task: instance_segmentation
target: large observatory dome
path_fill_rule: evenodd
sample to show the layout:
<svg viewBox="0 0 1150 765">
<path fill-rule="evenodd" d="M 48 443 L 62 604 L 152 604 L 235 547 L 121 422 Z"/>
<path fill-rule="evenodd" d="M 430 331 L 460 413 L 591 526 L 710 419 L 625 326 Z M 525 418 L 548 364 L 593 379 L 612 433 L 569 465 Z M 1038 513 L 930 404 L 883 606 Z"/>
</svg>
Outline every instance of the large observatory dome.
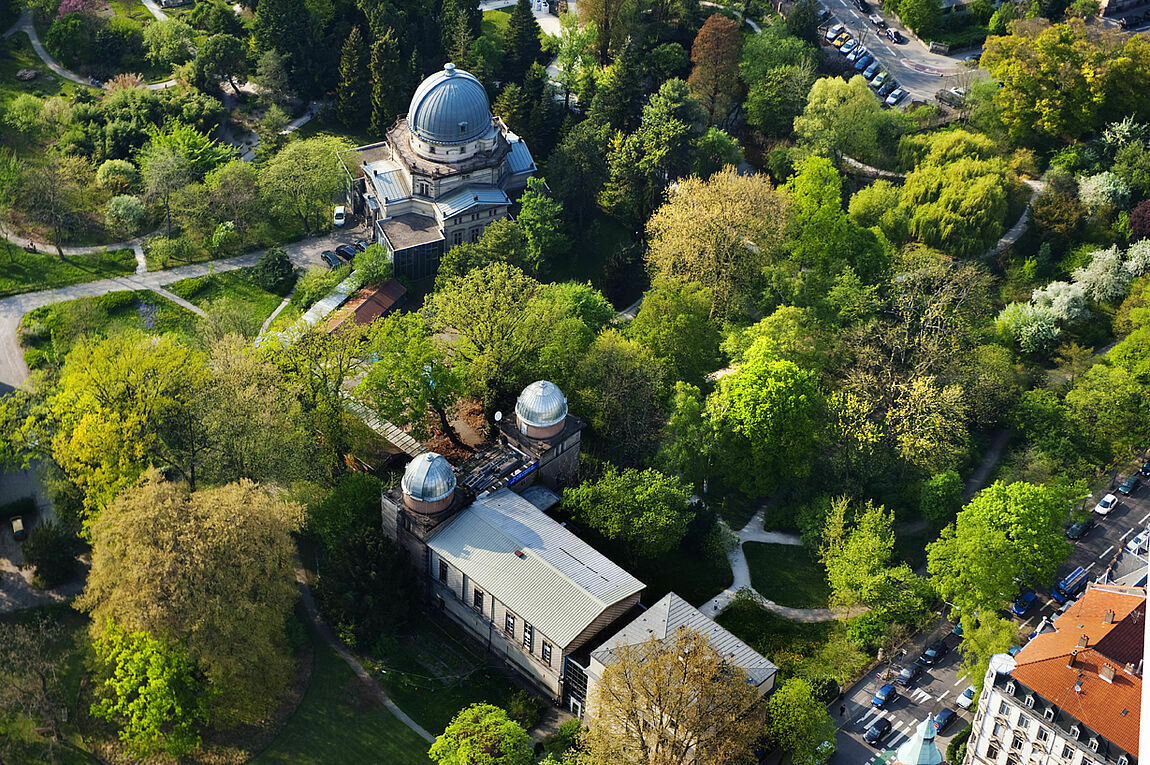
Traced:
<svg viewBox="0 0 1150 765">
<path fill-rule="evenodd" d="M 556 385 L 547 381 L 536 381 L 527 386 L 519 396 L 515 409 L 518 421 L 537 428 L 546 428 L 559 424 L 566 418 L 568 411 L 567 401 L 562 392 Z"/>
<path fill-rule="evenodd" d="M 451 466 L 443 456 L 430 452 L 416 457 L 407 464 L 401 483 L 403 493 L 415 500 L 427 503 L 437 502 L 450 496 L 456 487 L 456 479 Z"/>
<path fill-rule="evenodd" d="M 492 116 L 486 92 L 482 85 L 472 74 L 455 68 L 454 64 L 446 63 L 443 70 L 426 78 L 415 91 L 408 110 L 407 123 L 412 134 L 422 140 L 435 145 L 459 145 L 478 139 L 487 133 L 491 125 Z"/>
</svg>

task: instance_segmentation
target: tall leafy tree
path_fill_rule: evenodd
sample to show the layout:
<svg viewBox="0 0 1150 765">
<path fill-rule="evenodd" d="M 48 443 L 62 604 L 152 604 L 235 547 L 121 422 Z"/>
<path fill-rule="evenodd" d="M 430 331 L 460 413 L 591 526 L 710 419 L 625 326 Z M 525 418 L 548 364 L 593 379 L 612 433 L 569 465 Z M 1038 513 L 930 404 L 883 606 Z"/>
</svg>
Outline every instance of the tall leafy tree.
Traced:
<svg viewBox="0 0 1150 765">
<path fill-rule="evenodd" d="M 339 66 L 339 81 L 336 94 L 336 112 L 343 124 L 352 127 L 364 124 L 368 111 L 366 106 L 369 87 L 368 56 L 366 42 L 359 26 L 354 26 L 348 34 L 342 48 Z"/>
<path fill-rule="evenodd" d="M 318 136 L 291 142 L 265 165 L 260 172 L 260 191 L 271 209 L 280 215 L 297 217 L 308 234 L 328 220 L 332 201 L 343 186 L 345 175 L 336 155 L 348 146 L 340 139 L 328 136 Z"/>
<path fill-rule="evenodd" d="M 563 204 L 549 195 L 545 182 L 540 177 L 528 178 L 528 187 L 520 199 L 520 213 L 517 221 L 526 239 L 527 263 L 535 273 L 548 273 L 561 264 L 571 247 L 571 236 L 567 229 Z"/>
<path fill-rule="evenodd" d="M 846 497 L 832 499 L 824 526 L 819 554 L 826 570 L 834 604 L 843 607 L 855 606 L 865 602 L 866 594 L 873 582 L 890 563 L 894 548 L 893 513 L 868 501 L 859 511 L 853 511 Z"/>
<path fill-rule="evenodd" d="M 286 65 L 298 90 L 305 93 L 311 92 L 315 82 L 315 30 L 321 29 L 304 0 L 262 0 L 256 9 L 252 30 L 252 35 L 256 51 L 261 55 L 273 49 L 286 58 Z"/>
<path fill-rule="evenodd" d="M 239 85 L 245 82 L 250 71 L 247 56 L 247 48 L 244 42 L 229 34 L 217 34 L 211 36 L 198 47 L 195 57 L 189 65 L 190 79 L 196 86 L 205 92 L 218 93 L 220 81 L 227 81 L 235 93 L 239 94 Z"/>
<path fill-rule="evenodd" d="M 590 104 L 588 117 L 600 124 L 608 125 L 614 131 L 632 131 L 637 126 L 642 108 L 642 96 L 640 60 L 640 49 L 637 42 L 630 39 L 617 57 L 610 65 L 599 71 L 596 80 L 595 92 Z"/>
<path fill-rule="evenodd" d="M 523 81 L 532 65 L 538 62 L 542 56 L 541 30 L 533 14 L 530 0 L 518 0 L 510 15 L 504 41 L 504 70 L 507 80 L 518 83 Z"/>
<path fill-rule="evenodd" d="M 705 376 L 720 366 L 718 326 L 710 318 L 712 299 L 709 289 L 692 282 L 663 281 L 655 284 L 644 296 L 639 312 L 627 329 L 630 336 L 649 349 L 665 368 L 670 379 L 686 381 L 696 385 L 703 384 Z"/>
<path fill-rule="evenodd" d="M 505 710 L 487 703 L 472 704 L 459 712 L 441 735 L 436 738 L 428 753 L 431 759 L 440 765 L 471 765 L 478 762 L 487 765 L 530 765 L 534 759 L 531 739 L 523 727 L 508 717 Z"/>
<path fill-rule="evenodd" d="M 23 715 L 32 718 L 39 727 L 32 734 L 38 737 L 44 735 L 49 745 L 59 742 L 68 745 L 63 733 L 63 724 L 67 721 L 68 713 L 78 711 L 70 704 L 76 693 L 66 686 L 67 660 L 71 653 L 62 649 L 65 636 L 61 621 L 40 614 L 26 619 L 6 619 L 0 623 L 0 639 L 8 652 L 22 660 L 0 662 L 0 710 L 10 719 Z M 15 737 L 7 735 L 0 739 L 0 752 L 7 757 L 12 754 L 9 750 L 16 742 Z"/>
<path fill-rule="evenodd" d="M 44 165 L 25 172 L 22 179 L 23 194 L 22 202 L 28 211 L 46 224 L 51 232 L 52 243 L 56 246 L 58 254 L 62 257 L 61 241 L 73 228 L 84 205 L 81 191 L 91 169 L 82 157 L 52 153 Z"/>
<path fill-rule="evenodd" d="M 815 152 L 830 156 L 844 154 L 863 161 L 875 161 L 886 138 L 893 131 L 898 118 L 883 110 L 863 78 L 857 75 L 848 81 L 828 77 L 816 80 L 812 86 L 803 113 L 794 119 L 794 131 L 800 142 Z"/>
<path fill-rule="evenodd" d="M 573 216 L 576 230 L 582 231 L 595 209 L 595 200 L 607 179 L 608 171 L 606 156 L 610 133 L 610 128 L 585 119 L 571 129 L 556 148 L 546 172 L 548 184 L 557 198 Z"/>
<path fill-rule="evenodd" d="M 790 753 L 793 762 L 817 764 L 826 762 L 833 750 L 833 743 L 835 739 L 835 726 L 822 701 L 815 697 L 812 687 L 805 679 L 791 678 L 782 683 L 767 702 L 767 721 L 765 731 L 767 739 L 774 745 Z M 824 746 L 831 741 L 832 747 Z"/>
<path fill-rule="evenodd" d="M 709 124 L 723 124 L 727 122 L 731 110 L 739 95 L 739 57 L 742 41 L 739 22 L 716 12 L 708 17 L 695 38 L 691 51 L 692 69 L 688 82 L 692 93 L 706 112 Z"/>
</svg>

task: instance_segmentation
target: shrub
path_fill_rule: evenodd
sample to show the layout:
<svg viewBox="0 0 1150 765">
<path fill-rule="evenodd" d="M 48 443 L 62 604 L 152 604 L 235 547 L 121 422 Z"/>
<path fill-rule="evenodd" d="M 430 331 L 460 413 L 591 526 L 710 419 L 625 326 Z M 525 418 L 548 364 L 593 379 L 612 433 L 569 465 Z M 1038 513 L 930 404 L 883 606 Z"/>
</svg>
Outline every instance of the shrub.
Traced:
<svg viewBox="0 0 1150 765">
<path fill-rule="evenodd" d="M 116 196 L 109 200 L 105 207 L 105 226 L 113 236 L 119 238 L 130 237 L 139 232 L 146 218 L 146 211 L 141 200 L 134 196 L 123 194 Z"/>
<path fill-rule="evenodd" d="M 286 251 L 281 247 L 274 247 L 269 249 L 252 270 L 251 275 L 252 280 L 255 285 L 269 292 L 283 296 L 287 294 L 295 284 L 297 277 L 295 269 L 287 255 Z"/>
<path fill-rule="evenodd" d="M 1099 302 L 1108 302 L 1125 296 L 1130 284 L 1131 274 L 1124 268 L 1122 256 L 1115 246 L 1105 250 L 1094 251 L 1088 264 L 1073 271 L 1073 281 L 1084 289 L 1087 296 Z"/>
<path fill-rule="evenodd" d="M 570 719 L 561 724 L 554 734 L 550 735 L 543 741 L 542 748 L 544 755 L 553 755 L 556 759 L 575 746 L 582 727 L 581 721 L 577 719 Z"/>
<path fill-rule="evenodd" d="M 968 725 L 957 733 L 947 746 L 946 755 L 948 762 L 955 763 L 962 762 L 965 758 L 967 742 L 972 732 L 972 726 Z"/>
<path fill-rule="evenodd" d="M 859 649 L 867 651 L 873 651 L 883 645 L 891 626 L 890 621 L 876 611 L 869 611 L 852 620 L 848 628 L 848 637 Z"/>
<path fill-rule="evenodd" d="M 527 729 L 532 728 L 538 721 L 542 715 L 543 707 L 542 703 L 537 697 L 525 690 L 520 689 L 511 695 L 507 707 L 508 716 Z"/>
<path fill-rule="evenodd" d="M 97 185 L 118 194 L 125 194 L 130 193 L 138 189 L 140 185 L 140 174 L 137 168 L 131 162 L 121 159 L 109 159 L 99 166 L 95 177 Z"/>
<path fill-rule="evenodd" d="M 366 473 L 350 472 L 340 478 L 333 489 L 321 502 L 306 509 L 306 531 L 323 545 L 327 551 L 332 552 L 346 539 L 362 529 L 374 526 L 378 527 L 380 522 L 380 502 L 382 483 L 376 478 Z"/>
<path fill-rule="evenodd" d="M 920 506 L 924 517 L 938 528 L 944 526 L 954 518 L 962 504 L 963 483 L 958 473 L 954 469 L 935 475 L 922 483 Z"/>
<path fill-rule="evenodd" d="M 176 237 L 157 237 L 149 240 L 146 246 L 147 254 L 156 264 L 148 264 L 150 268 L 164 269 L 170 267 L 175 260 L 185 263 L 203 259 L 203 249 L 186 237 L 178 236 Z"/>
<path fill-rule="evenodd" d="M 824 675 L 817 676 L 806 678 L 816 699 L 824 704 L 828 704 L 838 697 L 840 690 L 839 683 L 832 677 Z"/>
<path fill-rule="evenodd" d="M 324 297 L 350 273 L 350 267 L 344 265 L 332 270 L 319 267 L 311 268 L 298 279 L 296 290 L 291 302 L 301 310 L 305 310 Z"/>
<path fill-rule="evenodd" d="M 109 313 L 126 308 L 134 308 L 137 303 L 137 298 L 134 292 L 130 291 L 117 291 L 104 294 L 96 299 L 97 305 Z"/>
<path fill-rule="evenodd" d="M 1108 171 L 1081 179 L 1079 183 L 1079 198 L 1092 214 L 1097 212 L 1106 206 L 1122 209 L 1128 205 L 1130 196 L 1130 189 L 1126 182 L 1112 172 Z"/>
<path fill-rule="evenodd" d="M 1147 238 L 1150 238 L 1150 199 L 1140 202 L 1132 211 L 1130 217 L 1130 223 L 1132 238 L 1135 241 Z"/>
<path fill-rule="evenodd" d="M 73 579 L 76 574 L 76 556 L 82 549 L 82 544 L 74 531 L 53 521 L 48 521 L 36 527 L 22 545 L 22 551 L 24 558 L 24 567 L 35 567 L 34 586 L 44 589 L 52 589 Z"/>
</svg>

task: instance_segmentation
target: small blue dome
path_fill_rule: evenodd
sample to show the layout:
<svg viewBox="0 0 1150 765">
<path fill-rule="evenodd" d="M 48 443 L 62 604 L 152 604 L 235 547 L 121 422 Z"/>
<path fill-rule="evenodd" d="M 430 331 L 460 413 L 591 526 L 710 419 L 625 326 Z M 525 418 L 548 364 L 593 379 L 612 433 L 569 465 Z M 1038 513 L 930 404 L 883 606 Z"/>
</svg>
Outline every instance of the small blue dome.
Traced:
<svg viewBox="0 0 1150 765">
<path fill-rule="evenodd" d="M 452 493 L 456 486 L 456 479 L 451 466 L 443 456 L 430 452 L 416 457 L 407 464 L 401 483 L 403 492 L 414 499 L 425 502 L 433 502 L 444 499 Z"/>
<path fill-rule="evenodd" d="M 446 63 L 443 70 L 427 78 L 420 84 L 412 98 L 407 116 L 408 127 L 412 134 L 429 143 L 437 145 L 454 145 L 466 143 L 482 137 L 490 128 L 492 117 L 487 95 L 481 83 L 470 73 L 456 69 L 453 63 Z"/>
<path fill-rule="evenodd" d="M 568 412 L 567 401 L 562 392 L 556 385 L 547 381 L 536 381 L 526 387 L 518 398 L 515 409 L 519 421 L 531 426 L 542 428 L 550 427 L 564 420 Z"/>
</svg>

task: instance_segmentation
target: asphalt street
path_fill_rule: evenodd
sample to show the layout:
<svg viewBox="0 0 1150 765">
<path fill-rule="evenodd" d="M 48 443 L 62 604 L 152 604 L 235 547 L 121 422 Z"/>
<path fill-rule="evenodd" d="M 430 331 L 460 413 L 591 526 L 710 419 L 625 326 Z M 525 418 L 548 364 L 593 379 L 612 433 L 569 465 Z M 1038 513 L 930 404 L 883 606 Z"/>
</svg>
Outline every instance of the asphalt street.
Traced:
<svg viewBox="0 0 1150 765">
<path fill-rule="evenodd" d="M 844 24 L 846 30 L 881 63 L 881 67 L 911 94 L 904 104 L 912 100 L 932 101 L 939 90 L 968 85 L 976 72 L 961 62 L 962 58 L 975 51 L 968 49 L 947 56 L 931 53 L 926 45 L 913 36 L 890 15 L 883 12 L 880 3 L 870 2 L 870 13 L 880 14 L 889 26 L 900 31 L 905 39 L 901 44 L 892 43 L 850 0 L 821 0 L 831 13 L 831 18 L 822 26 L 823 30 L 838 23 Z"/>
<path fill-rule="evenodd" d="M 972 720 L 973 712 L 956 708 L 955 700 L 971 683 L 961 672 L 961 657 L 956 649 L 960 638 L 950 633 L 953 625 L 940 617 L 932 628 L 909 641 L 904 655 L 896 655 L 889 664 L 885 663 L 878 670 L 892 677 L 906 664 L 916 660 L 925 646 L 943 637 L 952 650 L 937 666 L 924 668 L 920 679 L 909 688 L 899 688 L 899 697 L 882 711 L 870 705 L 875 691 L 890 679 L 879 680 L 875 671 L 848 689 L 843 700 L 831 706 L 831 711 L 839 728 L 837 735 L 838 750 L 830 762 L 846 765 L 871 765 L 876 762 L 887 762 L 928 713 L 935 714 L 945 707 L 953 708 L 959 716 L 935 739 L 943 752 L 951 738 Z M 1088 570 L 1090 581 L 1095 581 L 1125 548 L 1125 543 L 1150 524 L 1150 488 L 1142 486 L 1129 497 L 1119 496 L 1120 504 L 1105 517 L 1093 515 L 1096 525 L 1083 539 L 1075 542 L 1071 556 L 1058 569 L 1055 581 L 1060 581 L 1079 566 Z M 1020 617 L 1011 616 L 1023 631 L 1033 630 L 1044 616 L 1052 620 L 1060 607 L 1050 596 L 1050 588 L 1038 591 L 1038 599 L 1028 612 Z M 892 731 L 876 748 L 863 741 L 863 733 L 882 717 L 892 720 Z M 1091 509 L 1109 489 L 1095 492 L 1084 504 Z M 1124 472 L 1113 483 L 1116 487 L 1125 476 Z M 846 707 L 844 716 L 839 714 L 840 704 Z"/>
</svg>

